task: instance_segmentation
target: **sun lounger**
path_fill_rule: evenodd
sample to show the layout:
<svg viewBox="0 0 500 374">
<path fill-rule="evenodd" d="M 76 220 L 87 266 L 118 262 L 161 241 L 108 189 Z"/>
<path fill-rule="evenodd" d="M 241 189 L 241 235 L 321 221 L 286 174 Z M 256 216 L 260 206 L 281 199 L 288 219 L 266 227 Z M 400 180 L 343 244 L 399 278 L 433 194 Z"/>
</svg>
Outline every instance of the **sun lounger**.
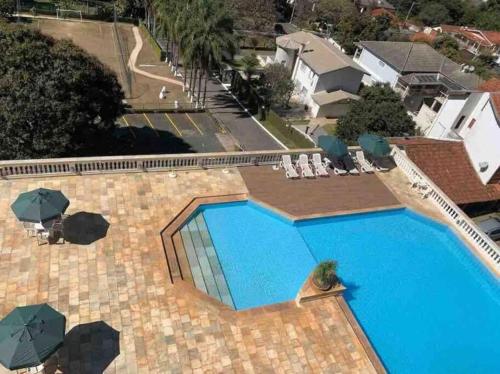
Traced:
<svg viewBox="0 0 500 374">
<path fill-rule="evenodd" d="M 356 151 L 356 160 L 360 167 L 362 172 L 370 173 L 374 172 L 374 168 L 373 167 L 365 158 L 363 151 Z"/>
<path fill-rule="evenodd" d="M 297 162 L 297 166 L 301 169 L 301 173 L 302 177 L 309 178 L 314 178 L 314 174 L 309 164 L 308 157 L 306 154 L 301 154 Z"/>
<path fill-rule="evenodd" d="M 373 159 L 373 165 L 377 171 L 382 172 L 383 172 L 390 171 L 388 170 L 390 169 L 383 165 L 383 164 L 380 159 Z"/>
<path fill-rule="evenodd" d="M 284 168 L 286 177 L 289 179 L 299 178 L 299 174 L 297 173 L 296 169 L 293 164 L 290 155 L 284 155 L 282 156 L 282 160 L 280 163 L 280 167 Z"/>
<path fill-rule="evenodd" d="M 342 160 L 342 161 L 345 166 L 345 167 L 349 174 L 354 175 L 359 175 L 359 171 L 355 164 L 350 155 L 346 155 Z"/>
<path fill-rule="evenodd" d="M 325 176 L 323 177 L 329 176 L 329 174 L 326 168 L 327 166 L 321 159 L 321 155 L 318 153 L 316 153 L 312 155 L 312 164 L 314 168 L 316 176 Z"/>
<path fill-rule="evenodd" d="M 343 168 L 345 167 L 339 163 L 338 160 L 334 160 L 332 161 L 327 158 L 324 159 L 324 160 L 326 164 L 330 165 L 330 167 L 334 170 L 334 174 L 337 175 L 345 175 L 349 172 Z"/>
</svg>

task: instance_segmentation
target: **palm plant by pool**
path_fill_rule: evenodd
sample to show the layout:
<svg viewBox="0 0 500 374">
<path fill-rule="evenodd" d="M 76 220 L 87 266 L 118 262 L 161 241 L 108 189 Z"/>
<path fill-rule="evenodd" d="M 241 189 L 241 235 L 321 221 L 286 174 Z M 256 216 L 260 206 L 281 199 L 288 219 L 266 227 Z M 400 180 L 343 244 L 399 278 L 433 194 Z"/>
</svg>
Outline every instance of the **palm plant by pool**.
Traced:
<svg viewBox="0 0 500 374">
<path fill-rule="evenodd" d="M 383 157 L 388 156 L 391 150 L 389 144 L 386 139 L 378 135 L 365 133 L 358 137 L 358 142 L 362 149 L 366 152 L 375 157 Z"/>
</svg>

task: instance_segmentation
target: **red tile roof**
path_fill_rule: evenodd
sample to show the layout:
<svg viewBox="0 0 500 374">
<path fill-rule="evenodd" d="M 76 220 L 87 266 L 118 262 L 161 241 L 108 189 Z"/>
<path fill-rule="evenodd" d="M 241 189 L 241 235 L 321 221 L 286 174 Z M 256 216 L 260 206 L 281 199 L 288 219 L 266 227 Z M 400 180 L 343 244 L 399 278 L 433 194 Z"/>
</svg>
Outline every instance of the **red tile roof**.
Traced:
<svg viewBox="0 0 500 374">
<path fill-rule="evenodd" d="M 452 33 L 458 33 L 462 35 L 466 38 L 470 40 L 478 43 L 483 46 L 489 47 L 493 45 L 500 45 L 500 32 L 494 31 L 486 31 L 473 28 L 470 28 L 466 26 L 444 25 L 441 25 L 441 29 L 445 32 Z"/>
<path fill-rule="evenodd" d="M 417 137 L 408 139 L 400 138 L 395 138 L 391 139 L 391 143 L 399 145 L 403 145 L 408 156 L 433 182 L 457 204 L 463 204 L 490 201 L 500 199 L 500 184 L 483 185 L 471 163 L 465 148 L 462 142 L 430 139 Z"/>
<path fill-rule="evenodd" d="M 500 78 L 494 78 L 484 82 L 479 88 L 483 91 L 488 92 L 490 92 L 490 97 L 491 103 L 495 111 L 496 115 L 500 118 Z"/>
<path fill-rule="evenodd" d="M 410 41 L 415 42 L 425 42 L 429 44 L 432 44 L 435 40 L 437 38 L 438 34 L 435 30 L 430 31 L 432 32 L 427 33 L 423 31 L 419 32 L 416 33 L 410 36 Z"/>
</svg>

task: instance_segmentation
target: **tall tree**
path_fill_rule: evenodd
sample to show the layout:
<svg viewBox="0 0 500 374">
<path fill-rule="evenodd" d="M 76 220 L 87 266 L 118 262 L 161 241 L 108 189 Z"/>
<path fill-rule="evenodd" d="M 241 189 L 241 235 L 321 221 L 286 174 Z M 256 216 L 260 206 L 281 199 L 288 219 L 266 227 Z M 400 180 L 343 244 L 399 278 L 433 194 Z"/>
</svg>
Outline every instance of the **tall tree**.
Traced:
<svg viewBox="0 0 500 374">
<path fill-rule="evenodd" d="M 266 98 L 269 105 L 274 105 L 287 106 L 295 87 L 294 83 L 291 79 L 291 73 L 285 66 L 279 63 L 268 64 L 263 70 L 262 86 L 264 90 L 263 94 Z"/>
<path fill-rule="evenodd" d="M 259 31 L 259 32 L 266 31 L 272 31 L 277 19 L 275 10 L 276 6 L 274 0 L 254 0 L 250 1 L 246 0 L 229 0 L 227 3 L 233 12 L 236 24 L 239 29 Z"/>
<path fill-rule="evenodd" d="M 105 154 L 109 153 L 109 141 L 115 128 L 115 119 L 123 112 L 122 101 L 124 96 L 115 74 L 97 60 L 67 40 L 57 41 L 36 31 L 19 27 L 3 26 L 0 30 L 0 107 L 0 159 L 47 158 L 51 157 Z"/>
<path fill-rule="evenodd" d="M 361 99 L 352 103 L 350 109 L 347 114 L 339 119 L 337 126 L 336 132 L 338 136 L 351 143 L 356 141 L 359 135 L 366 132 L 374 133 L 383 136 L 392 136 L 415 135 L 415 124 L 408 114 L 401 100 L 401 97 L 387 85 L 375 85 L 375 86 L 363 88 L 360 93 Z"/>
</svg>

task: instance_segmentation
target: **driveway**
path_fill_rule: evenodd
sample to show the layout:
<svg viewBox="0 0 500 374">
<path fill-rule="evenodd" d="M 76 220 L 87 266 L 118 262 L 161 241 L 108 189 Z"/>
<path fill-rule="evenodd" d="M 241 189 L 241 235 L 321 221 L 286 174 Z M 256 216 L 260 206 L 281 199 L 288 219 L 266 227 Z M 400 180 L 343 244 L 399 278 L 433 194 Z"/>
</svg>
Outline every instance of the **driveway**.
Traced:
<svg viewBox="0 0 500 374">
<path fill-rule="evenodd" d="M 266 150 L 273 150 L 284 149 L 271 136 L 254 121 L 249 113 L 245 112 L 228 91 L 215 79 L 211 79 L 208 83 L 207 90 L 207 109 L 218 122 L 225 127 L 238 142 L 243 149 L 247 151 Z"/>
</svg>

